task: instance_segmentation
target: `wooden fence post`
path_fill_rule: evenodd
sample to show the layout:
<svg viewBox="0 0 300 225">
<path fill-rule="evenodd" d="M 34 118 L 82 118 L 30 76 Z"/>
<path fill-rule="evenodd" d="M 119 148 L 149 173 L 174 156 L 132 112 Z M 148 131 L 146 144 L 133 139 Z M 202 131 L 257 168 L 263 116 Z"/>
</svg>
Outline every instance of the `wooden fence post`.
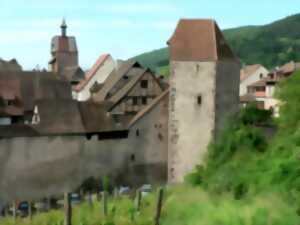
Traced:
<svg viewBox="0 0 300 225">
<path fill-rule="evenodd" d="M 91 208 L 93 206 L 92 195 L 92 191 L 88 191 L 88 203 Z"/>
<path fill-rule="evenodd" d="M 9 205 L 6 205 L 4 209 L 4 213 L 6 217 L 9 216 Z"/>
<path fill-rule="evenodd" d="M 46 205 L 47 211 L 50 211 L 51 209 L 51 199 L 52 198 L 48 197 L 46 199 Z"/>
<path fill-rule="evenodd" d="M 28 216 L 30 220 L 31 222 L 32 220 L 32 202 L 30 201 L 28 201 Z"/>
<path fill-rule="evenodd" d="M 72 207 L 71 202 L 70 193 L 66 193 L 68 192 L 64 193 L 64 202 L 65 216 L 64 225 L 72 225 Z"/>
<path fill-rule="evenodd" d="M 16 201 L 14 201 L 13 204 L 13 219 L 16 220 L 17 214 L 17 210 Z"/>
<path fill-rule="evenodd" d="M 160 219 L 162 207 L 163 197 L 164 192 L 163 188 L 160 188 L 158 194 L 158 198 L 156 210 L 155 221 L 155 225 L 159 225 L 160 223 Z"/>
<path fill-rule="evenodd" d="M 106 195 L 108 195 L 106 191 L 103 191 L 102 194 L 102 202 L 103 216 L 106 217 L 107 215 L 107 204 L 108 198 L 107 200 L 108 196 Z"/>
<path fill-rule="evenodd" d="M 135 201 L 136 204 L 136 210 L 139 212 L 141 208 L 142 193 L 140 189 L 137 189 L 136 194 L 136 200 L 135 198 L 136 202 Z"/>
<path fill-rule="evenodd" d="M 115 199 L 117 199 L 119 197 L 118 193 L 118 189 L 119 188 L 115 187 L 113 193 Z"/>
</svg>

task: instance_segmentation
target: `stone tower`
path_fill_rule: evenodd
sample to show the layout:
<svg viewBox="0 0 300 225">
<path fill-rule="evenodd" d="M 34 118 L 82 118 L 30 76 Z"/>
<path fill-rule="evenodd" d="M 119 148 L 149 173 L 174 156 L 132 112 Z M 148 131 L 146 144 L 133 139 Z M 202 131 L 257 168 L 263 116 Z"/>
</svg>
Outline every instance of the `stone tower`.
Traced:
<svg viewBox="0 0 300 225">
<path fill-rule="evenodd" d="M 203 163 L 203 159 L 208 145 L 211 140 L 216 137 L 218 132 L 222 126 L 226 117 L 230 114 L 238 110 L 239 102 L 239 82 L 240 64 L 225 40 L 221 32 L 214 20 L 192 20 L 184 19 L 179 21 L 178 25 L 174 33 L 168 42 L 170 53 L 170 94 L 168 156 L 168 180 L 172 183 L 182 182 L 185 175 L 194 169 L 197 164 Z"/>
<path fill-rule="evenodd" d="M 61 34 L 62 35 L 53 37 L 51 43 L 51 52 L 52 58 L 49 63 L 49 67 L 50 71 L 60 74 L 63 74 L 66 69 L 71 68 L 78 68 L 78 52 L 75 37 L 71 36 L 67 36 L 67 26 L 65 20 L 63 19 L 61 26 Z"/>
</svg>

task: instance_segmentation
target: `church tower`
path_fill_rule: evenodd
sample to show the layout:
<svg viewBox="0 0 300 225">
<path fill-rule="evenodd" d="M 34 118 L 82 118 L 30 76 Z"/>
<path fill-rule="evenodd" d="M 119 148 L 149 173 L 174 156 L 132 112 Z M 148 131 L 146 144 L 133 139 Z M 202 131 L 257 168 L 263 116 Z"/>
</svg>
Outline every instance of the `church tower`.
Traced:
<svg viewBox="0 0 300 225">
<path fill-rule="evenodd" d="M 240 63 L 226 42 L 221 31 L 213 20 L 196 20 L 182 19 L 179 23 L 172 37 L 168 42 L 170 53 L 170 84 L 169 117 L 168 164 L 168 178 L 169 182 L 174 183 L 182 182 L 185 175 L 192 171 L 197 164 L 202 164 L 209 142 L 218 136 L 218 131 L 222 128 L 225 119 L 232 113 L 238 111 L 239 103 L 239 83 Z"/>
<path fill-rule="evenodd" d="M 62 76 L 67 73 L 65 72 L 67 71 L 75 69 L 79 67 L 78 62 L 78 53 L 76 41 L 75 37 L 71 36 L 67 36 L 67 25 L 65 20 L 64 18 L 60 27 L 61 29 L 61 34 L 62 35 L 53 37 L 51 43 L 51 52 L 52 58 L 49 63 L 49 70 L 60 75 L 61 76 Z"/>
</svg>

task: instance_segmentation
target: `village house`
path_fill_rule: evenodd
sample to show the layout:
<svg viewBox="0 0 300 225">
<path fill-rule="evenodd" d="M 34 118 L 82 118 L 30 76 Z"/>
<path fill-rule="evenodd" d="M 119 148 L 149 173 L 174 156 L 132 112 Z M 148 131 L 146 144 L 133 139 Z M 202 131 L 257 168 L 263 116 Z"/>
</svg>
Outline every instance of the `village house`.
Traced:
<svg viewBox="0 0 300 225">
<path fill-rule="evenodd" d="M 279 110 L 280 102 L 274 97 L 276 87 L 279 82 L 284 79 L 292 75 L 296 70 L 300 69 L 300 63 L 292 62 L 287 63 L 280 67 L 276 68 L 272 71 L 268 73 L 267 77 L 265 77 L 257 81 L 252 83 L 247 86 L 247 93 L 240 97 L 240 102 L 243 107 L 250 103 L 255 104 L 258 108 L 272 111 L 274 117 L 279 117 Z"/>
<path fill-rule="evenodd" d="M 108 54 L 105 54 L 100 56 L 92 67 L 85 75 L 84 79 L 75 86 L 73 86 L 73 98 L 78 100 L 79 101 L 86 101 L 91 98 L 93 94 L 98 92 L 106 80 L 109 75 L 116 69 L 116 64 L 113 58 Z"/>
<path fill-rule="evenodd" d="M 242 96 L 248 93 L 247 86 L 248 88 L 248 85 L 252 84 L 257 81 L 258 81 L 263 78 L 267 77 L 267 76 L 269 72 L 265 67 L 259 64 L 255 64 L 253 65 L 249 65 L 245 66 L 241 69 L 240 80 L 240 96 Z"/>
</svg>

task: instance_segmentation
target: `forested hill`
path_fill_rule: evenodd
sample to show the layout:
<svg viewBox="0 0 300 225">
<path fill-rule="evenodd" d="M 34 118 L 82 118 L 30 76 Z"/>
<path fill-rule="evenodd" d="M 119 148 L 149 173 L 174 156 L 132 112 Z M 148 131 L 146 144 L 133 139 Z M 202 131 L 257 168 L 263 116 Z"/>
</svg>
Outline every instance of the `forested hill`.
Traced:
<svg viewBox="0 0 300 225">
<path fill-rule="evenodd" d="M 300 61 L 300 13 L 292 16 L 279 20 L 267 25 L 259 26 L 248 26 L 224 30 L 225 37 L 234 51 L 240 58 L 243 64 L 254 64 L 259 63 L 264 65 L 270 69 L 271 68 L 285 63 L 292 60 Z M 164 67 L 168 65 L 169 57 L 168 48 L 162 48 L 133 57 L 144 65 L 153 69 Z"/>
</svg>

